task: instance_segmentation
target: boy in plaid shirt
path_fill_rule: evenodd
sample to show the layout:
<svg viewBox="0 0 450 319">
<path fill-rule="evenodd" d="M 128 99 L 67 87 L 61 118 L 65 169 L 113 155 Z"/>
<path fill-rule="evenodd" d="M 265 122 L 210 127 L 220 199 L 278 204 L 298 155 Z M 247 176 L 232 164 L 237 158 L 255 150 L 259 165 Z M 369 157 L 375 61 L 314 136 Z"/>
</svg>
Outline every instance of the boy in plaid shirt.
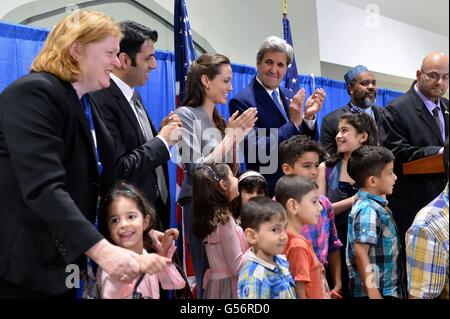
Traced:
<svg viewBox="0 0 450 319">
<path fill-rule="evenodd" d="M 243 208 L 241 214 L 241 225 L 251 249 L 246 253 L 247 261 L 240 271 L 238 282 L 238 299 L 295 299 L 296 297 L 294 281 L 289 270 L 289 265 L 283 252 L 288 239 L 286 231 L 286 212 L 284 208 L 281 204 L 266 197 L 257 197 L 250 200 Z"/>
<path fill-rule="evenodd" d="M 449 184 L 447 183 L 445 190 L 435 199 L 429 204 L 418 212 L 412 225 L 407 232 L 405 237 L 407 262 L 408 288 L 409 298 L 414 299 L 429 299 L 438 298 L 449 299 Z M 444 149 L 444 166 L 448 178 L 449 154 L 449 142 L 447 137 Z"/>
<path fill-rule="evenodd" d="M 397 178 L 393 171 L 394 156 L 389 150 L 379 146 L 363 146 L 352 152 L 347 169 L 349 176 L 361 187 L 357 195 L 358 197 L 349 215 L 348 226 L 348 241 L 346 249 L 346 260 L 349 271 L 350 285 L 350 290 L 353 297 L 367 297 L 371 299 L 392 298 L 404 298 L 404 291 L 402 285 L 403 272 L 400 257 L 400 242 L 397 228 L 384 195 L 392 194 L 394 185 Z"/>
</svg>

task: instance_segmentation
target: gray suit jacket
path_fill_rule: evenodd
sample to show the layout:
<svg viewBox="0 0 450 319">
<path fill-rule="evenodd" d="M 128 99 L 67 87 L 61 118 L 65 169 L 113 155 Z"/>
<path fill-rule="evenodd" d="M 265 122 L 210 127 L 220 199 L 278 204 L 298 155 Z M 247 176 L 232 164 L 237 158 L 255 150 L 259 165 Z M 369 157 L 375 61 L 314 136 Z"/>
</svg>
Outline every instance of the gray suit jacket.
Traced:
<svg viewBox="0 0 450 319">
<path fill-rule="evenodd" d="M 202 107 L 190 107 L 184 106 L 177 109 L 175 112 L 180 118 L 183 124 L 182 133 L 182 140 L 177 146 L 179 155 L 181 156 L 181 160 L 184 165 L 184 178 L 182 188 L 177 200 L 183 207 L 183 203 L 192 199 L 192 188 L 193 176 L 195 169 L 206 161 L 208 161 L 207 157 L 222 140 L 221 134 Z"/>
</svg>

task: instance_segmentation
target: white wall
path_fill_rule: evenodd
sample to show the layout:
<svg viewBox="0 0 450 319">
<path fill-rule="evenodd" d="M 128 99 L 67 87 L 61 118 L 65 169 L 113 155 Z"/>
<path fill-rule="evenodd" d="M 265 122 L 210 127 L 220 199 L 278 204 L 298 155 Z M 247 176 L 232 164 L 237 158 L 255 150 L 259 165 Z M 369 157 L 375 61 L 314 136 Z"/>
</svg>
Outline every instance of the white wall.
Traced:
<svg viewBox="0 0 450 319">
<path fill-rule="evenodd" d="M 373 24 L 374 20 L 364 10 L 332 0 L 317 0 L 317 4 L 320 50 L 320 59 L 324 62 L 348 66 L 362 64 L 374 71 L 401 77 L 414 78 L 416 71 L 425 55 L 432 51 L 441 51 L 448 54 L 449 48 L 448 38 L 413 26 L 380 16 L 379 25 Z M 407 14 L 407 7 L 404 12 Z"/>
<path fill-rule="evenodd" d="M 295 50 L 299 72 L 305 74 L 313 73 L 343 80 L 343 75 L 348 68 L 357 64 L 363 64 L 377 73 L 377 78 L 381 79 L 380 86 L 401 90 L 409 86 L 422 59 L 427 53 L 433 50 L 448 52 L 448 38 L 404 23 L 381 17 L 379 28 L 371 29 L 366 27 L 367 13 L 362 9 L 332 0 L 288 0 L 288 15 L 291 25 Z M 206 50 L 220 52 L 229 56 L 234 63 L 255 65 L 255 56 L 262 40 L 269 35 L 277 35 L 282 37 L 281 10 L 281 0 L 186 0 L 195 41 Z M 111 15 L 118 21 L 132 19 L 155 28 L 159 33 L 158 49 L 173 50 L 173 0 L 123 0 L 121 1 L 100 1 L 88 8 L 101 11 Z M 44 14 L 29 25 L 49 28 L 62 18 L 64 10 L 54 14 L 45 14 L 57 8 L 63 8 L 69 4 L 93 3 L 87 0 L 12 0 L 1 3 L 0 12 L 0 19 L 17 23 L 38 15 Z M 405 15 L 408 14 L 408 8 L 404 7 Z"/>
</svg>

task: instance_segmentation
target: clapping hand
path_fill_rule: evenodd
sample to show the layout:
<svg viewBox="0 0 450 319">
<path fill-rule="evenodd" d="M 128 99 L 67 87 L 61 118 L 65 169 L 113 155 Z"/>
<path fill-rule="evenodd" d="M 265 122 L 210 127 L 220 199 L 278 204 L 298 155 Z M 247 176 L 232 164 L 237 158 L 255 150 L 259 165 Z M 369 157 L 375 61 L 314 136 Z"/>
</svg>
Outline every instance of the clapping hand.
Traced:
<svg viewBox="0 0 450 319">
<path fill-rule="evenodd" d="M 305 107 L 304 115 L 305 119 L 309 120 L 313 120 L 315 118 L 315 114 L 317 114 L 321 109 L 323 105 L 326 95 L 325 91 L 322 89 L 317 89 L 308 99 L 306 102 Z"/>
</svg>

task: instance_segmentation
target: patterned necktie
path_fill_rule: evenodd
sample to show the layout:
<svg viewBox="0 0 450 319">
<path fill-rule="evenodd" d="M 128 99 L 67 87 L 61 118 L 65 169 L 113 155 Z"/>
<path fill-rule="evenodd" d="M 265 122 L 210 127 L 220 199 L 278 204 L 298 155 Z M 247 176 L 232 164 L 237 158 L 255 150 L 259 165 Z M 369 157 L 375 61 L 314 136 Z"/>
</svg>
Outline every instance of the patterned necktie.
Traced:
<svg viewBox="0 0 450 319">
<path fill-rule="evenodd" d="M 272 93 L 272 97 L 274 102 L 278 108 L 285 119 L 287 121 L 289 121 L 288 116 L 287 118 L 286 112 L 283 106 L 283 105 L 280 104 L 278 91 L 276 90 L 275 89 Z"/>
<path fill-rule="evenodd" d="M 136 112 L 138 116 L 138 120 L 146 141 L 151 140 L 154 136 L 151 127 L 149 119 L 141 102 L 138 93 L 134 90 L 132 101 L 135 107 Z M 157 167 L 156 166 L 156 170 L 158 186 L 161 199 L 165 205 L 167 203 L 168 191 L 165 178 L 164 172 L 161 165 Z"/>
<path fill-rule="evenodd" d="M 441 122 L 439 116 L 439 107 L 436 106 L 432 111 L 434 119 L 436 123 L 438 128 L 439 128 L 439 131 L 442 135 L 442 129 Z"/>
</svg>

